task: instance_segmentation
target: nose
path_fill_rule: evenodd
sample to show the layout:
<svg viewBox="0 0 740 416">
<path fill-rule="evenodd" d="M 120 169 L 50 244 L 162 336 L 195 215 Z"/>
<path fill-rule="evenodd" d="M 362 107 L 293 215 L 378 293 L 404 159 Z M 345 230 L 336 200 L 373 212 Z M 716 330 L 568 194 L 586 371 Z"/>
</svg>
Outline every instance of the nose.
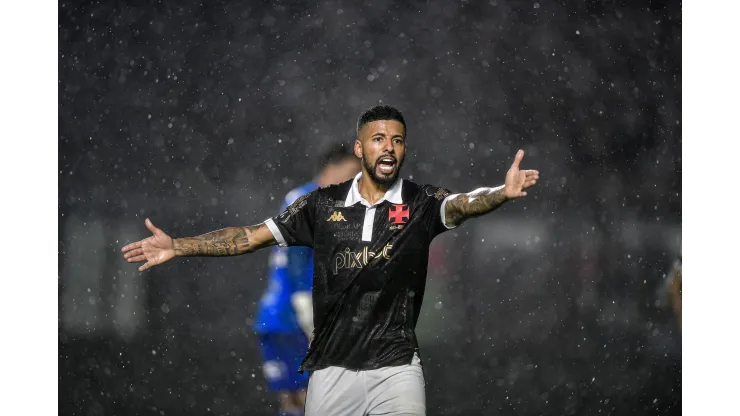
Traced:
<svg viewBox="0 0 740 416">
<path fill-rule="evenodd" d="M 386 152 L 384 153 L 393 154 L 394 152 L 394 147 L 392 141 L 392 139 L 388 140 L 384 140 L 383 143 L 382 151 Z"/>
</svg>

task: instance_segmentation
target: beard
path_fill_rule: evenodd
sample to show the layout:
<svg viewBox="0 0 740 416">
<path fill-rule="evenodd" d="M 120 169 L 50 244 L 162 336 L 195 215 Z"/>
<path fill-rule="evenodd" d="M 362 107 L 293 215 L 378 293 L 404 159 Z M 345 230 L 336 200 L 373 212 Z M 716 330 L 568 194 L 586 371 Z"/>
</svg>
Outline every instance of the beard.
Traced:
<svg viewBox="0 0 740 416">
<path fill-rule="evenodd" d="M 371 164 L 366 158 L 362 158 L 362 163 L 365 169 L 373 182 L 383 185 L 391 185 L 397 180 L 400 173 L 401 168 L 403 164 L 404 160 L 400 160 L 396 159 L 396 167 L 391 175 L 379 175 L 376 170 L 377 164 L 377 160 Z"/>
</svg>

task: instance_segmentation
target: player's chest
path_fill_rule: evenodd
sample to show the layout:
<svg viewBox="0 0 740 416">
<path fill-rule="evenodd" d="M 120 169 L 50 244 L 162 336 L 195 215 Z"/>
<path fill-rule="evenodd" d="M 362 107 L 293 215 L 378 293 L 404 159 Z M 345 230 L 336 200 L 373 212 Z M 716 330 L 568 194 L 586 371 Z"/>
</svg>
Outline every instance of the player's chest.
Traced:
<svg viewBox="0 0 740 416">
<path fill-rule="evenodd" d="M 338 243 L 345 242 L 360 242 L 369 243 L 380 240 L 384 241 L 404 231 L 407 232 L 416 227 L 418 222 L 415 217 L 416 212 L 412 203 L 396 204 L 385 202 L 372 207 L 368 207 L 361 204 L 356 204 L 350 207 L 336 206 L 319 206 L 317 210 L 317 233 Z"/>
</svg>

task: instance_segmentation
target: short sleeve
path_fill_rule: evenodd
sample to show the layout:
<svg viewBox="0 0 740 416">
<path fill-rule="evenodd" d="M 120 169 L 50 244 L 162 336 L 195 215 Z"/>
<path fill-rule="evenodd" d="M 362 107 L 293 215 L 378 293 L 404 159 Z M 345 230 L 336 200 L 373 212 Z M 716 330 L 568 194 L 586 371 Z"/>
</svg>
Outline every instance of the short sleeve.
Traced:
<svg viewBox="0 0 740 416">
<path fill-rule="evenodd" d="M 313 247 L 317 190 L 316 190 L 299 197 L 291 204 L 278 216 L 268 219 L 265 223 L 272 233 L 280 247 L 297 246 L 302 246 Z"/>
<path fill-rule="evenodd" d="M 455 228 L 457 226 L 449 226 L 446 224 L 444 210 L 448 201 L 458 195 L 453 193 L 447 189 L 429 185 L 422 187 L 421 195 L 422 201 L 425 208 L 424 219 L 428 228 L 434 237 L 448 230 Z"/>
</svg>

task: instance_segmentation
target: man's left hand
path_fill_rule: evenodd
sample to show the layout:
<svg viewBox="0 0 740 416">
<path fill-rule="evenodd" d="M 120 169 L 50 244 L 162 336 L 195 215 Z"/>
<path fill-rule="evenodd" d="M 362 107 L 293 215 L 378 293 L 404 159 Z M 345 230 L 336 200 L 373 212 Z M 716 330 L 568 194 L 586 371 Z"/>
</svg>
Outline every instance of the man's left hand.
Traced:
<svg viewBox="0 0 740 416">
<path fill-rule="evenodd" d="M 507 173 L 505 181 L 504 194 L 507 199 L 514 199 L 523 197 L 527 195 L 526 189 L 534 185 L 539 178 L 539 172 L 536 170 L 520 170 L 520 162 L 522 161 L 524 154 L 524 150 L 519 150 L 516 155 L 515 159 Z"/>
</svg>

